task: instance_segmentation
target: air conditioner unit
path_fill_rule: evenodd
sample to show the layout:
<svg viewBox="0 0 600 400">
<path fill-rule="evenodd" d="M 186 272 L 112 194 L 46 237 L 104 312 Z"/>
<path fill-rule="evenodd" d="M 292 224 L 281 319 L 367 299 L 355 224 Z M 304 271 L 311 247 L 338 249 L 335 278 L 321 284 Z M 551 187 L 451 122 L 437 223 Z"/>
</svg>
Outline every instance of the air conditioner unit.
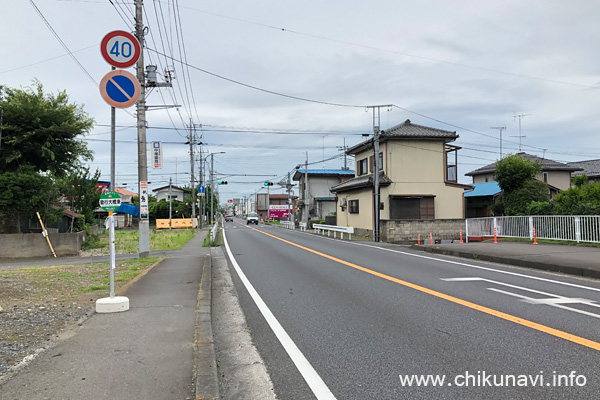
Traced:
<svg viewBox="0 0 600 400">
<path fill-rule="evenodd" d="M 345 198 L 341 198 L 340 200 L 339 198 L 339 206 L 341 207 L 345 207 L 347 203 L 346 199 Z"/>
</svg>

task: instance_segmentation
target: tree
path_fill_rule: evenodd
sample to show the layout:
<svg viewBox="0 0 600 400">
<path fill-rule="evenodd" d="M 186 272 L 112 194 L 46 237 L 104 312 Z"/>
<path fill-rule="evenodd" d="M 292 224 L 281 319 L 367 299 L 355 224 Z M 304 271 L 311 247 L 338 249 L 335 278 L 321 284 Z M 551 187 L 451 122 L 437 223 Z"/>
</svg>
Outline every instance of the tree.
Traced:
<svg viewBox="0 0 600 400">
<path fill-rule="evenodd" d="M 45 173 L 51 176 L 61 177 L 83 166 L 83 162 L 94 159 L 85 142 L 76 138 L 92 130 L 94 121 L 83 111 L 83 107 L 69 102 L 68 96 L 64 91 L 54 95 L 44 93 L 41 83 L 35 81 L 32 87 L 24 89 L 13 89 L 0 86 L 0 106 L 3 110 L 2 144 L 0 150 L 0 166 L 3 171 L 17 172 L 23 166 L 31 166 L 35 172 Z"/>
<path fill-rule="evenodd" d="M 74 218 L 71 222 L 71 231 L 81 230 L 86 224 L 91 223 L 94 219 L 94 211 L 98 206 L 101 193 L 97 188 L 97 184 L 101 174 L 97 169 L 93 176 L 90 173 L 89 168 L 80 168 L 58 181 L 62 193 L 66 199 L 67 203 L 71 210 L 81 215 L 84 218 L 74 225 Z"/>
<path fill-rule="evenodd" d="M 526 181 L 533 179 L 541 170 L 541 166 L 538 162 L 534 163 L 517 155 L 509 155 L 496 162 L 495 176 L 499 186 L 505 192 L 509 192 L 521 188 Z"/>
<path fill-rule="evenodd" d="M 30 219 L 37 218 L 36 212 L 40 213 L 46 224 L 50 224 L 57 221 L 62 213 L 59 205 L 60 192 L 51 176 L 40 174 L 30 166 L 24 166 L 17 172 L 7 172 L 0 174 L 0 232 L 11 233 L 18 233 L 20 229 L 20 222 L 21 216 Z"/>
<path fill-rule="evenodd" d="M 547 184 L 534 179 L 536 175 L 541 171 L 541 166 L 538 162 L 534 163 L 517 155 L 509 155 L 500 160 L 496 163 L 495 178 L 503 192 L 498 202 L 494 205 L 493 209 L 496 214 L 513 215 L 526 215 L 530 209 L 529 207 L 532 202 L 544 202 L 548 200 L 550 192 Z"/>
</svg>

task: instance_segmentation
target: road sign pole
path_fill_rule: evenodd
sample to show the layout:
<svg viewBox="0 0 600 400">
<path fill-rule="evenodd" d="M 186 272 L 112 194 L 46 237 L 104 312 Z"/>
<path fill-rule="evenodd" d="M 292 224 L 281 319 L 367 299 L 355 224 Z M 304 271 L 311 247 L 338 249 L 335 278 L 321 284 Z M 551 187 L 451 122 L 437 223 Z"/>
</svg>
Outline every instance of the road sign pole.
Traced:
<svg viewBox="0 0 600 400">
<path fill-rule="evenodd" d="M 114 216 L 112 212 L 109 212 L 109 231 L 110 253 L 110 298 L 114 299 L 115 295 L 114 282 L 114 272 L 116 267 L 115 250 L 115 241 L 114 220 Z"/>
</svg>

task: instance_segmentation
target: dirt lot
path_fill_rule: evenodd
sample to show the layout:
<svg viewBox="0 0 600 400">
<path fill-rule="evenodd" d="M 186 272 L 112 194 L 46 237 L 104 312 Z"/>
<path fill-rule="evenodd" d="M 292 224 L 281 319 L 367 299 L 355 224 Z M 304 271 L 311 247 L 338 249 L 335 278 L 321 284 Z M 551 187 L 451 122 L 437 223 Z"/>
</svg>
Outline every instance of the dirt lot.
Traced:
<svg viewBox="0 0 600 400">
<path fill-rule="evenodd" d="M 94 312 L 96 299 L 109 296 L 109 263 L 72 266 L 27 268 L 0 271 L 0 383 L 40 351 L 51 346 L 60 334 L 73 329 Z M 148 258 L 117 262 L 115 273 L 115 291 L 129 281 L 156 263 L 158 259 Z"/>
</svg>

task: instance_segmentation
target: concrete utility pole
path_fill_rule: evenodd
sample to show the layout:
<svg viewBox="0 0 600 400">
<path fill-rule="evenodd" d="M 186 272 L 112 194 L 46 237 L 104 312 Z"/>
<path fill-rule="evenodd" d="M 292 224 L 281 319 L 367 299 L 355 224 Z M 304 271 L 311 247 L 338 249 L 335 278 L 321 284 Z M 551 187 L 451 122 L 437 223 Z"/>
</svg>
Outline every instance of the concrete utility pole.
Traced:
<svg viewBox="0 0 600 400">
<path fill-rule="evenodd" d="M 500 134 L 499 133 L 500 147 L 500 158 L 504 157 L 503 156 L 502 145 L 502 133 L 506 128 L 506 126 L 500 126 L 498 127 L 492 127 L 489 129 L 494 129 L 499 130 Z"/>
<path fill-rule="evenodd" d="M 135 10 L 136 35 L 141 47 L 140 56 L 136 65 L 136 76 L 140 84 L 140 95 L 137 104 L 137 128 L 138 150 L 138 188 L 140 199 L 140 207 L 142 204 L 142 182 L 147 182 L 143 185 L 147 185 L 148 178 L 147 173 L 146 134 L 146 102 L 145 98 L 146 87 L 144 69 L 144 37 L 143 14 L 143 0 L 135 0 Z M 147 213 L 143 219 L 143 216 L 140 212 L 139 229 L 139 257 L 143 258 L 149 256 L 149 222 Z"/>
<path fill-rule="evenodd" d="M 290 172 L 288 172 L 286 185 L 288 196 L 288 218 L 289 222 L 293 222 L 294 221 L 293 216 L 293 207 L 291 197 L 291 189 Z"/>
<path fill-rule="evenodd" d="M 308 222 L 309 224 L 309 198 L 308 173 L 308 152 L 306 152 L 305 171 L 305 193 L 304 197 L 305 203 L 305 218 L 306 229 L 310 228 L 309 227 Z"/>
<path fill-rule="evenodd" d="M 214 181 L 213 180 L 214 176 L 213 171 L 214 173 L 214 153 L 211 153 L 211 164 L 210 179 L 211 197 L 210 201 L 211 207 L 211 224 L 213 223 L 213 219 L 214 213 L 213 209 L 214 205 L 213 194 L 213 185 Z"/>
<path fill-rule="evenodd" d="M 192 217 L 192 228 L 194 228 L 194 222 L 196 217 L 195 202 L 194 173 L 194 169 L 193 148 L 194 142 L 192 129 L 193 127 L 192 121 L 190 118 L 189 142 L 190 146 L 190 155 L 191 177 L 191 195 Z"/>
<path fill-rule="evenodd" d="M 169 230 L 171 230 L 172 224 L 172 179 L 170 176 L 169 181 L 169 195 L 168 193 L 169 199 Z"/>
</svg>

